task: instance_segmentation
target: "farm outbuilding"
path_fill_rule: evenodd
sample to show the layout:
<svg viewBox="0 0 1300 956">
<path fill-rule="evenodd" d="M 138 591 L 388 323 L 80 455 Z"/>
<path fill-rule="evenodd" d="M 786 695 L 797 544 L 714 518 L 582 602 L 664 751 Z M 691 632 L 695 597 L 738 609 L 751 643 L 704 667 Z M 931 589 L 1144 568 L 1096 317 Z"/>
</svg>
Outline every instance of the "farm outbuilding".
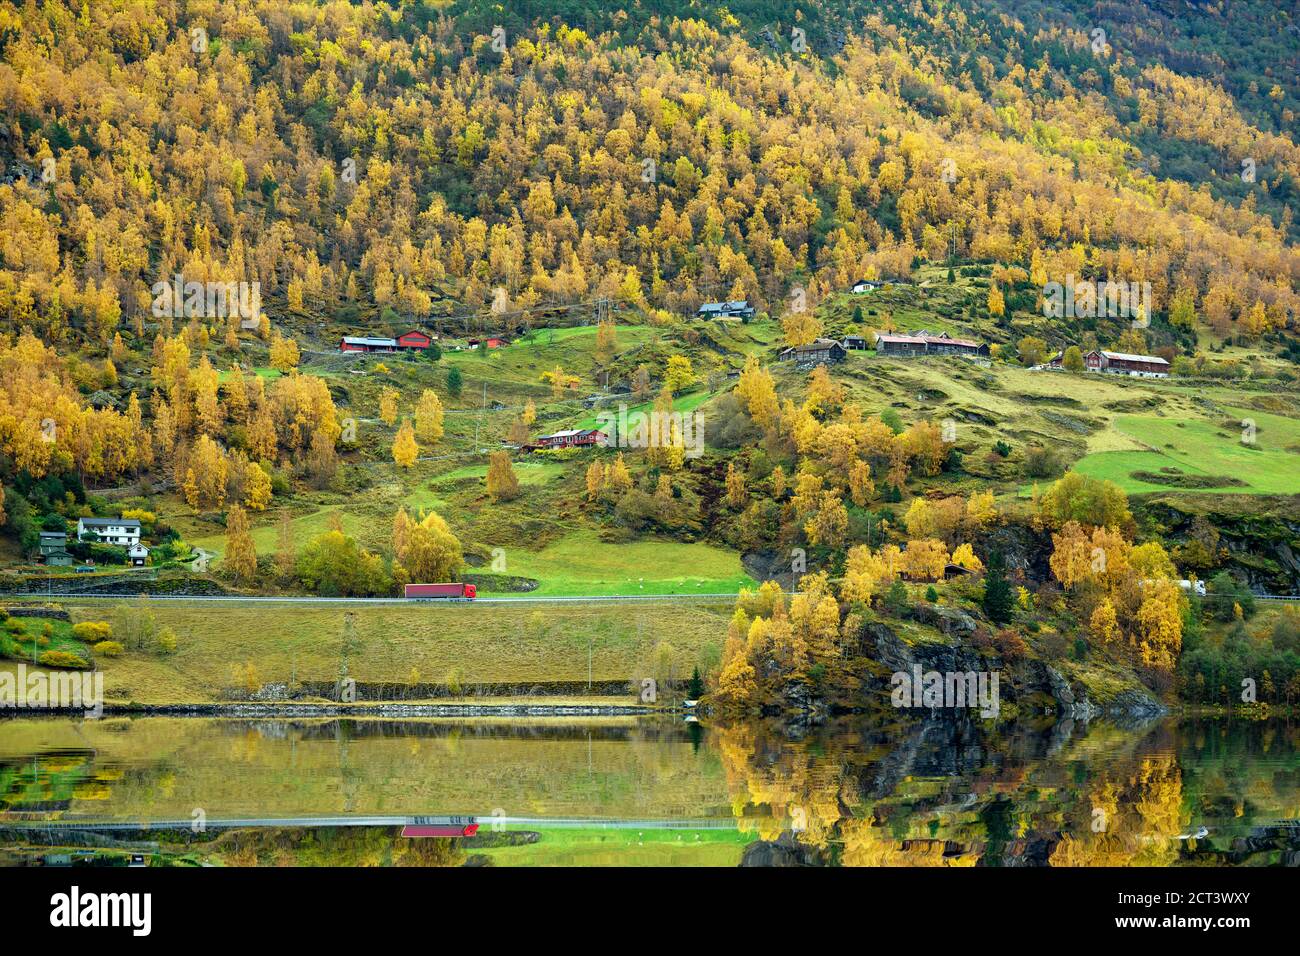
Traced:
<svg viewBox="0 0 1300 956">
<path fill-rule="evenodd" d="M 1163 358 L 1156 356 L 1114 352 L 1103 350 L 1093 350 L 1084 354 L 1084 369 L 1088 372 L 1127 375 L 1133 377 L 1152 377 L 1161 378 L 1168 377 L 1170 370 L 1170 363 Z M 1063 368 L 1063 352 L 1059 352 L 1046 363 L 1052 368 Z"/>
<path fill-rule="evenodd" d="M 398 345 L 395 338 L 377 337 L 344 336 L 341 341 L 339 348 L 340 352 L 378 352 L 387 353 L 397 351 Z"/>
<path fill-rule="evenodd" d="M 946 331 L 936 335 L 923 330 L 917 333 L 909 334 L 876 333 L 876 351 L 881 354 L 908 356 L 953 354 L 986 357 L 990 354 L 988 344 L 972 340 L 951 337 Z"/>
<path fill-rule="evenodd" d="M 833 339 L 820 338 L 810 343 L 787 348 L 781 351 L 778 356 L 781 361 L 794 361 L 802 365 L 831 364 L 843 361 L 847 355 L 845 348 L 841 343 Z"/>
<path fill-rule="evenodd" d="M 429 334 L 419 330 L 410 330 L 398 336 L 396 340 L 397 347 L 403 349 L 427 349 L 431 347 L 433 339 Z"/>
</svg>

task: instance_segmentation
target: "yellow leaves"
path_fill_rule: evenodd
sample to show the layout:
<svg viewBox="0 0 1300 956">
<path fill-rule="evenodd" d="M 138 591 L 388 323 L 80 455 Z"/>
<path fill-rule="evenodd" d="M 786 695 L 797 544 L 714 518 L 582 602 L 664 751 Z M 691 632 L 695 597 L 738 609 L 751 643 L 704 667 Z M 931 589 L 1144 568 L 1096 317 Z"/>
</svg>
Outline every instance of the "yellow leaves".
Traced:
<svg viewBox="0 0 1300 956">
<path fill-rule="evenodd" d="M 919 497 L 913 500 L 904 518 L 904 524 L 909 535 L 914 538 L 924 538 L 933 534 L 936 526 L 933 507 L 927 499 Z"/>
<path fill-rule="evenodd" d="M 871 478 L 871 471 L 868 463 L 861 460 L 855 460 L 849 468 L 849 489 L 852 501 L 859 507 L 865 507 L 875 493 L 875 485 Z"/>
<path fill-rule="evenodd" d="M 1113 603 L 1108 599 L 1103 599 L 1094 610 L 1089 621 L 1089 629 L 1098 639 L 1105 643 L 1111 643 L 1121 636 L 1117 617 Z"/>
<path fill-rule="evenodd" d="M 586 471 L 585 480 L 588 501 L 594 502 L 598 499 L 604 487 L 604 478 L 605 470 L 600 461 L 593 460 Z"/>
<path fill-rule="evenodd" d="M 875 595 L 882 592 L 895 576 L 885 560 L 865 545 L 857 545 L 848 551 L 845 573 L 841 582 L 840 594 L 842 601 L 869 604 Z"/>
<path fill-rule="evenodd" d="M 931 538 L 918 540 L 910 540 L 902 557 L 904 573 L 912 580 L 941 580 L 949 560 L 948 550 L 942 541 Z"/>
<path fill-rule="evenodd" d="M 557 400 L 563 397 L 566 391 L 576 388 L 580 381 L 578 376 L 568 374 L 558 365 L 551 370 L 542 373 L 540 377 L 541 381 L 550 383 L 552 388 L 552 397 Z"/>
<path fill-rule="evenodd" d="M 415 438 L 414 430 L 409 419 L 404 419 L 396 434 L 392 447 L 392 453 L 395 463 L 401 468 L 410 468 L 415 464 L 419 452 L 419 448 Z"/>
<path fill-rule="evenodd" d="M 1145 664 L 1167 670 L 1172 669 L 1181 649 L 1183 595 L 1176 582 L 1168 579 L 1147 580 L 1142 584 L 1143 599 L 1137 611 L 1141 656 Z"/>
<path fill-rule="evenodd" d="M 1090 534 L 1080 523 L 1071 521 L 1059 532 L 1052 535 L 1054 550 L 1049 562 L 1052 573 L 1068 590 L 1087 583 L 1096 583 L 1112 591 L 1123 581 L 1129 570 L 1130 545 L 1119 533 L 1105 528 L 1093 528 Z"/>
<path fill-rule="evenodd" d="M 251 511 L 263 511 L 271 500 L 273 492 L 271 478 L 257 463 L 250 463 L 245 471 L 245 493 L 244 504 Z"/>
<path fill-rule="evenodd" d="M 739 378 L 735 391 L 745 404 L 751 417 L 761 428 L 768 429 L 775 425 L 779 419 L 780 409 L 771 373 L 760 367 L 755 356 L 749 356 Z"/>
<path fill-rule="evenodd" d="M 974 554 L 972 546 L 968 543 L 963 543 L 954 550 L 950 559 L 951 563 L 958 566 L 977 573 L 983 570 L 984 566 L 978 557 Z"/>
<path fill-rule="evenodd" d="M 296 368 L 299 363 L 300 357 L 298 345 L 294 339 L 280 335 L 278 331 L 273 336 L 270 346 L 270 365 L 282 372 L 286 373 Z"/>
<path fill-rule="evenodd" d="M 612 463 L 608 463 L 605 467 L 604 478 L 604 485 L 615 497 L 620 496 L 632 488 L 633 482 L 628 468 L 624 460 L 623 454 L 620 452 Z"/>
<path fill-rule="evenodd" d="M 922 475 L 931 476 L 939 474 L 948 452 L 940 428 L 931 421 L 922 421 L 914 424 L 898 437 L 899 442 L 906 453 L 913 461 L 917 469 Z"/>
<path fill-rule="evenodd" d="M 1177 579 L 1179 575 L 1177 569 L 1161 543 L 1155 540 L 1133 547 L 1128 557 L 1129 563 L 1135 572 L 1144 580 L 1155 579 Z"/>
<path fill-rule="evenodd" d="M 727 503 L 733 507 L 739 508 L 744 506 L 748 497 L 744 472 L 736 468 L 734 462 L 729 461 L 725 478 L 726 496 Z"/>
<path fill-rule="evenodd" d="M 809 376 L 807 395 L 804 408 L 811 414 L 820 416 L 844 403 L 846 392 L 844 387 L 832 380 L 826 366 L 818 365 Z"/>
<path fill-rule="evenodd" d="M 257 559 L 247 514 L 241 506 L 233 505 L 227 514 L 226 537 L 226 549 L 222 565 L 239 583 L 251 583 L 257 575 Z"/>
<path fill-rule="evenodd" d="M 1133 524 L 1126 493 L 1111 482 L 1088 477 L 1072 471 L 1057 481 L 1040 497 L 1038 510 L 1040 517 L 1049 528 L 1058 529 L 1071 521 L 1088 526 L 1101 526 L 1125 529 Z"/>
<path fill-rule="evenodd" d="M 399 392 L 394 388 L 385 385 L 381 392 L 379 400 L 379 416 L 386 424 L 391 425 L 395 424 L 398 416 L 398 406 Z"/>
<path fill-rule="evenodd" d="M 998 515 L 993 492 L 989 491 L 973 491 L 968 499 L 966 510 L 968 520 L 972 527 L 982 530 L 997 520 Z"/>
<path fill-rule="evenodd" d="M 986 304 L 990 315 L 995 318 L 1000 318 L 1005 315 L 1005 303 L 1003 295 L 996 283 L 992 283 L 990 286 Z"/>
<path fill-rule="evenodd" d="M 420 441 L 430 446 L 436 444 L 444 434 L 444 411 L 441 401 L 432 389 L 424 389 L 416 408 L 415 419 L 415 430 Z"/>
<path fill-rule="evenodd" d="M 500 502 L 513 499 L 520 494 L 520 485 L 511 463 L 509 455 L 506 451 L 497 451 L 490 454 L 486 482 L 487 493 L 495 501 Z"/>
<path fill-rule="evenodd" d="M 689 357 L 674 354 L 668 358 L 664 380 L 664 388 L 671 393 L 675 394 L 695 383 L 696 377 Z"/>
<path fill-rule="evenodd" d="M 455 580 L 463 568 L 463 551 L 461 543 L 452 532 L 444 519 L 437 512 L 429 511 L 418 524 L 411 524 L 408 520 L 402 530 L 405 539 L 399 560 L 413 582 L 446 582 Z M 395 545 L 399 531 L 398 520 L 394 519 Z"/>
<path fill-rule="evenodd" d="M 842 544 L 848 528 L 848 513 L 840 497 L 833 491 L 823 491 L 816 497 L 815 512 L 803 526 L 810 543 L 814 546 L 837 548 Z"/>
<path fill-rule="evenodd" d="M 781 321 L 785 341 L 788 346 L 798 346 L 808 344 L 814 341 L 822 335 L 823 329 L 822 324 L 811 311 L 794 312 L 784 317 Z"/>
<path fill-rule="evenodd" d="M 221 508 L 225 503 L 229 466 L 224 450 L 209 436 L 201 435 L 192 448 L 183 488 L 184 497 L 191 507 L 200 510 Z"/>
</svg>

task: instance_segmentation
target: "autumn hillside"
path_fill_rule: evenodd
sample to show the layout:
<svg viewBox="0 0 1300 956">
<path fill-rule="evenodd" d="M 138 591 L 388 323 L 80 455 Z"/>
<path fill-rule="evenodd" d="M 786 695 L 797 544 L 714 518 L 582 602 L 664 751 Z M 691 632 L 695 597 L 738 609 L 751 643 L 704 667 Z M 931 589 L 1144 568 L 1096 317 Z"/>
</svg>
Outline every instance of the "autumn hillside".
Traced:
<svg viewBox="0 0 1300 956">
<path fill-rule="evenodd" d="M 690 648 L 620 646 L 606 662 L 613 679 L 645 667 L 700 671 L 719 704 L 739 711 L 853 697 L 887 648 L 953 647 L 1043 676 L 1060 670 L 1100 700 L 1135 694 L 1215 703 L 1247 661 L 1284 689 L 1299 670 L 1293 616 L 1255 608 L 1254 596 L 1300 592 L 1296 411 L 1300 275 L 1295 18 L 1278 2 L 1124 5 L 1075 2 L 816 3 L 792 17 L 777 4 L 647 1 L 619 11 L 590 4 L 166 2 L 0 5 L 0 589 L 394 595 L 409 581 L 469 581 L 487 595 L 743 594 L 732 618 L 690 631 Z M 605 427 L 627 412 L 679 416 L 664 445 L 616 435 L 617 448 L 534 449 L 544 434 Z M 132 640 L 68 643 L 74 658 L 218 653 L 213 632 L 158 634 L 124 621 Z M 1150 290 L 1134 314 L 1045 309 L 1051 288 L 1111 281 Z M 890 355 L 877 333 L 944 334 L 982 347 L 974 357 Z M 1082 356 L 1105 350 L 1165 363 L 1168 379 L 1087 374 Z M 72 636 L 13 627 L 0 637 L 0 655 L 23 660 L 62 649 Z M 133 558 L 126 541 L 76 540 L 79 519 L 129 520 L 149 554 Z M 343 337 L 390 337 L 415 330 L 437 336 L 429 349 L 343 352 Z M 861 340 L 829 366 L 782 354 L 788 346 Z M 701 304 L 744 300 L 744 319 L 703 320 Z"/>
</svg>

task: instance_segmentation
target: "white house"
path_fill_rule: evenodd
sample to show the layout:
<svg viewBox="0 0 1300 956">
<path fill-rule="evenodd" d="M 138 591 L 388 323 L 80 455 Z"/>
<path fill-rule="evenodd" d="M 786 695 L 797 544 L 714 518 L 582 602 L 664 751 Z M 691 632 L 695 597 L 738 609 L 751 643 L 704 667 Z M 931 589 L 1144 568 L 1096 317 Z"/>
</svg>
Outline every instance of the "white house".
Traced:
<svg viewBox="0 0 1300 956">
<path fill-rule="evenodd" d="M 112 545 L 130 546 L 139 544 L 141 535 L 141 522 L 136 519 L 112 518 L 83 518 L 78 519 L 77 532 L 78 540 L 95 542 Z"/>
<path fill-rule="evenodd" d="M 141 567 L 146 565 L 150 553 L 150 549 L 139 542 L 129 547 L 128 552 L 129 563 L 133 566 Z"/>
</svg>

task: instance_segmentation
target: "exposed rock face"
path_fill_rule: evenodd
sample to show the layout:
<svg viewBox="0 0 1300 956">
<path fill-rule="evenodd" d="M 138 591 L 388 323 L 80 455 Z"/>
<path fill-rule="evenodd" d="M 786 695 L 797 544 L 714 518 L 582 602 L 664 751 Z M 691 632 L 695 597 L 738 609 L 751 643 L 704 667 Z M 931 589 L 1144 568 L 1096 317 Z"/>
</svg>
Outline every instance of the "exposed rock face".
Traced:
<svg viewBox="0 0 1300 956">
<path fill-rule="evenodd" d="M 916 664 L 925 672 L 999 671 L 1000 677 L 998 692 L 1001 701 L 1047 709 L 1061 719 L 1088 721 L 1101 715 L 1142 721 L 1163 715 L 1167 710 L 1150 692 L 1137 688 L 1125 690 L 1104 707 L 1089 699 L 1086 689 L 1070 683 L 1060 671 L 1045 662 L 1025 659 L 1010 663 L 978 653 L 973 647 L 961 643 L 962 636 L 975 630 L 976 623 L 971 616 L 958 610 L 922 605 L 916 615 L 957 640 L 951 644 L 935 643 L 907 644 L 884 622 L 870 622 L 863 629 L 861 650 L 891 672 L 910 672 Z M 932 717 L 953 717 L 951 710 L 939 709 L 925 714 Z M 889 687 L 883 680 L 877 690 L 882 701 L 886 698 Z"/>
<path fill-rule="evenodd" d="M 1291 594 L 1300 592 L 1300 520 L 1296 517 L 1294 499 L 1262 496 L 1159 496 L 1135 502 L 1134 513 L 1140 523 L 1149 522 L 1165 530 L 1176 539 L 1187 540 L 1198 515 L 1210 523 L 1218 534 L 1218 545 L 1225 567 L 1259 593 Z M 1213 575 L 1213 570 L 1202 568 L 1199 572 L 1204 579 Z M 1248 502 L 1233 499 L 1248 498 Z"/>
<path fill-rule="evenodd" d="M 1005 524 L 995 529 L 986 536 L 982 542 L 983 552 L 1002 551 L 1009 576 L 1015 577 L 1017 572 L 1034 581 L 1041 581 L 1050 579 L 1050 569 L 1048 562 L 1053 550 L 1050 535 L 1045 532 L 1037 532 L 1027 526 L 1019 524 Z"/>
<path fill-rule="evenodd" d="M 951 637 L 974 633 L 977 627 L 977 622 L 971 615 L 958 609 L 923 603 L 911 609 L 912 616 L 920 622 L 933 626 L 946 635 Z"/>
<path fill-rule="evenodd" d="M 1100 710 L 1088 700 L 1085 690 L 1077 696 L 1069 683 L 1059 671 L 1049 665 L 1044 665 L 1043 669 L 1052 695 L 1058 704 L 1060 713 L 1067 719 L 1077 719 L 1085 722 L 1100 714 Z"/>
</svg>

